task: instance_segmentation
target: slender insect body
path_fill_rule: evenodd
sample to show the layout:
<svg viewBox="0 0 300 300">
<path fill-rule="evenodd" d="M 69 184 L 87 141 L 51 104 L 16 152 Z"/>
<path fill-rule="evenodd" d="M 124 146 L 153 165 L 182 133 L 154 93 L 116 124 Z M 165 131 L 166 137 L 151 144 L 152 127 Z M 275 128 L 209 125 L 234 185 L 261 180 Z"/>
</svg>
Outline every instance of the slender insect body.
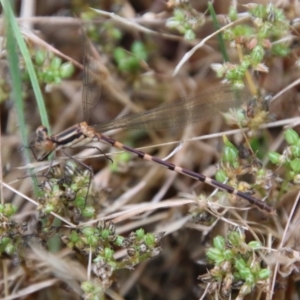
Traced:
<svg viewBox="0 0 300 300">
<path fill-rule="evenodd" d="M 74 127 L 74 128 L 78 134 L 81 129 L 81 136 L 86 137 L 78 142 L 78 140 L 74 140 L 75 145 L 68 146 L 73 147 L 83 145 L 95 140 L 99 141 L 103 141 L 118 149 L 126 151 L 136 155 L 140 158 L 144 160 L 151 161 L 158 164 L 163 166 L 170 170 L 184 175 L 200 181 L 231 194 L 233 194 L 248 201 L 250 204 L 254 205 L 260 209 L 267 212 L 271 214 L 275 214 L 276 213 L 274 209 L 266 203 L 262 201 L 251 196 L 250 194 L 244 193 L 230 186 L 217 181 L 202 174 L 191 171 L 158 158 L 145 153 L 145 152 L 138 150 L 123 144 L 113 139 L 96 132 L 93 127 L 88 126 L 87 123 L 83 122 Z M 56 137 L 50 137 L 50 139 L 57 139 L 57 135 Z"/>
<path fill-rule="evenodd" d="M 94 128 L 90 126 L 85 122 L 83 122 L 73 126 L 61 133 L 57 135 L 48 136 L 46 127 L 40 126 L 36 132 L 36 144 L 38 148 L 43 150 L 44 154 L 38 160 L 42 160 L 49 156 L 53 152 L 66 148 L 71 148 L 83 146 L 93 141 L 103 141 L 118 149 L 126 151 L 136 155 L 140 158 L 147 161 L 151 161 L 165 167 L 170 170 L 184 175 L 200 181 L 231 194 L 233 194 L 246 200 L 251 204 L 254 205 L 260 209 L 274 215 L 276 211 L 266 203 L 234 188 L 230 186 L 217 181 L 204 175 L 186 169 L 145 153 L 145 152 L 138 150 L 123 144 L 113 139 L 96 132 Z"/>
<path fill-rule="evenodd" d="M 216 188 L 218 188 L 230 194 L 233 194 L 246 200 L 253 205 L 257 206 L 258 208 L 271 214 L 275 214 L 275 210 L 270 206 L 266 203 L 253 197 L 250 195 L 239 191 L 230 186 L 217 181 L 202 174 L 194 172 L 168 162 L 162 160 L 156 157 L 151 156 L 151 155 L 140 152 L 136 153 L 135 149 L 129 148 L 131 147 L 126 146 L 126 148 L 122 147 L 119 148 L 130 152 L 139 156 L 139 157 L 148 161 L 152 161 L 165 167 L 171 170 L 189 177 L 198 180 Z"/>
</svg>

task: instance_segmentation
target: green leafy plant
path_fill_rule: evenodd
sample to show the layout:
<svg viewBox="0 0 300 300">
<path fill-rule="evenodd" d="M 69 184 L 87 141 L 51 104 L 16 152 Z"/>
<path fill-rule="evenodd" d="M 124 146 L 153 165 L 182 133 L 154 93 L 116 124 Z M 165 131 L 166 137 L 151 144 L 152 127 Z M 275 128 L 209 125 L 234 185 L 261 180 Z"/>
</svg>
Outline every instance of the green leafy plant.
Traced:
<svg viewBox="0 0 300 300">
<path fill-rule="evenodd" d="M 237 299 L 242 299 L 255 288 L 263 288 L 271 274 L 270 270 L 261 266 L 261 260 L 259 254 L 262 249 L 261 243 L 257 241 L 245 242 L 245 236 L 242 232 L 238 231 L 230 231 L 225 239 L 224 237 L 218 236 L 213 239 L 213 247 L 208 249 L 206 252 L 208 259 L 213 263 L 214 267 L 206 274 L 199 277 L 200 280 L 207 282 L 216 283 L 216 285 L 212 285 L 214 288 L 209 292 L 212 293 L 217 289 L 221 288 L 221 295 L 226 297 L 232 293 L 233 286 L 239 290 Z M 239 286 L 235 284 L 239 282 Z"/>
<path fill-rule="evenodd" d="M 195 10 L 190 4 L 191 3 L 183 3 L 181 4 L 176 6 L 176 7 L 173 12 L 173 16 L 168 19 L 166 23 L 167 28 L 168 27 L 176 30 L 183 34 L 185 39 L 188 40 L 192 40 L 196 38 L 195 30 L 202 26 L 204 24 L 204 20 L 203 15 Z"/>
<path fill-rule="evenodd" d="M 144 44 L 143 43 L 139 41 L 134 41 L 131 47 L 131 53 L 122 48 L 118 47 L 114 50 L 114 57 L 118 67 L 120 71 L 125 72 L 131 73 L 135 73 L 139 71 L 141 68 L 141 61 L 146 61 L 148 57 L 148 54 Z"/>
<path fill-rule="evenodd" d="M 231 42 L 238 50 L 240 60 L 240 64 L 225 63 L 221 64 L 213 64 L 213 67 L 218 77 L 223 78 L 237 88 L 244 88 L 244 79 L 246 76 L 246 72 L 250 69 L 261 72 L 268 72 L 268 68 L 264 64 L 264 60 L 271 54 L 274 56 L 287 56 L 290 52 L 290 48 L 289 43 L 284 42 L 280 42 L 281 38 L 289 34 L 289 22 L 284 15 L 282 10 L 277 8 L 271 3 L 267 5 L 258 4 L 252 5 L 248 5 L 248 12 L 251 17 L 252 24 L 239 24 L 224 31 L 224 39 Z M 230 11 L 232 16 L 233 9 L 231 6 Z"/>
</svg>

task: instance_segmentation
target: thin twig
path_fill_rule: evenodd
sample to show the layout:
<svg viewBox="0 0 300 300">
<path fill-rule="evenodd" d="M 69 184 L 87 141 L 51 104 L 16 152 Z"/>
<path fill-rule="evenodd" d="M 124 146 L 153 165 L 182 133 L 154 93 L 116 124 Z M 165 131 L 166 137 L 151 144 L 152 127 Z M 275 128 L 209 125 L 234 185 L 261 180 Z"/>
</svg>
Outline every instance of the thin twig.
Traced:
<svg viewBox="0 0 300 300">
<path fill-rule="evenodd" d="M 277 250 L 279 251 L 283 246 L 285 242 L 285 238 L 288 230 L 293 216 L 300 200 L 300 190 L 297 195 L 297 197 L 295 201 L 286 224 L 282 237 L 280 244 Z M 267 296 L 267 300 L 271 300 L 273 295 L 276 281 L 276 278 L 279 266 L 279 265 L 278 261 L 275 266 L 273 274 L 273 278 L 271 287 L 270 291 Z"/>
<path fill-rule="evenodd" d="M 181 60 L 177 65 L 172 75 L 174 76 L 177 75 L 177 74 L 183 65 L 183 64 L 187 62 L 194 53 L 203 46 L 204 46 L 207 41 L 219 33 L 225 30 L 226 29 L 231 27 L 237 24 L 238 23 L 248 20 L 250 17 L 251 16 L 246 16 L 231 23 L 227 25 L 226 25 L 205 38 L 198 44 L 185 54 Z"/>
</svg>

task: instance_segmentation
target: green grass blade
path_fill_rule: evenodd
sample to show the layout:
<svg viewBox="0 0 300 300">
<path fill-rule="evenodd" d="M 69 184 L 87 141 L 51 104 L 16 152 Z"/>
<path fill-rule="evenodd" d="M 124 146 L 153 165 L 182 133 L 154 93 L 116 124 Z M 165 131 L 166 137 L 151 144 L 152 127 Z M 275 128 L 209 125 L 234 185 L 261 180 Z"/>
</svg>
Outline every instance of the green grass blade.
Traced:
<svg viewBox="0 0 300 300">
<path fill-rule="evenodd" d="M 21 138 L 23 145 L 27 145 L 27 136 L 25 120 L 24 111 L 24 106 L 22 94 L 22 85 L 19 66 L 19 62 L 16 44 L 12 31 L 12 29 L 6 18 L 6 22 L 7 34 L 6 33 L 7 41 L 7 52 L 10 72 L 12 84 L 12 93 L 13 97 L 18 118 L 18 122 Z M 30 151 L 27 147 L 23 147 L 23 159 L 26 163 L 30 163 Z M 38 186 L 36 178 L 32 175 L 31 177 L 33 181 L 34 193 L 37 194 L 38 190 L 37 186 Z M 30 169 L 29 171 L 30 175 L 32 173 Z"/>
<path fill-rule="evenodd" d="M 229 58 L 227 53 L 226 48 L 223 37 L 222 33 L 217 34 L 218 38 L 221 53 L 222 53 L 224 61 L 229 61 Z M 215 11 L 214 10 L 213 6 L 211 2 L 208 2 L 208 8 L 214 24 L 216 30 L 219 30 L 220 28 L 219 22 L 218 22 Z"/>
<path fill-rule="evenodd" d="M 12 29 L 12 33 L 17 43 L 21 53 L 24 59 L 26 66 L 34 92 L 36 99 L 41 118 L 41 121 L 43 125 L 50 129 L 49 123 L 47 115 L 46 109 L 43 98 L 38 81 L 31 59 L 30 54 L 27 47 L 13 13 L 10 5 L 10 1 L 4 0 L 0 0 L 3 7 L 4 13 L 8 21 L 8 22 Z"/>
</svg>

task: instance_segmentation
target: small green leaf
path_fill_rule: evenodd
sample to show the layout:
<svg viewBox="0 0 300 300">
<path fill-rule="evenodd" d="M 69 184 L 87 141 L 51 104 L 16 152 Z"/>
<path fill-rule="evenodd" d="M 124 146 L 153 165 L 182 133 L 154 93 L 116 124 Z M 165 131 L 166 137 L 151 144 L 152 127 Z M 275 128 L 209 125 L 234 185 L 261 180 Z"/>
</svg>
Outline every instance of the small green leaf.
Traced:
<svg viewBox="0 0 300 300">
<path fill-rule="evenodd" d="M 212 260 L 216 263 L 218 264 L 224 261 L 223 252 L 222 250 L 215 248 L 210 248 L 206 251 L 206 255 Z"/>
<path fill-rule="evenodd" d="M 298 146 L 298 142 L 296 147 L 296 145 L 293 145 L 289 147 L 291 154 L 292 152 L 293 157 L 300 157 L 300 147 Z"/>
<path fill-rule="evenodd" d="M 87 236 L 87 237 L 95 234 L 95 228 L 94 228 L 90 226 L 87 226 L 82 229 L 82 233 L 86 236 Z"/>
<path fill-rule="evenodd" d="M 75 69 L 74 68 L 73 64 L 70 62 L 66 62 L 62 64 L 60 68 L 60 76 L 63 78 L 68 78 L 72 76 L 74 72 Z"/>
<path fill-rule="evenodd" d="M 89 218 L 94 216 L 95 212 L 95 211 L 94 207 L 90 206 L 85 206 L 87 207 L 83 208 L 82 212 L 82 216 Z"/>
<path fill-rule="evenodd" d="M 131 49 L 132 53 L 140 59 L 146 61 L 147 59 L 147 52 L 144 44 L 140 41 L 134 41 L 131 47 Z"/>
<path fill-rule="evenodd" d="M 14 205 L 10 203 L 6 203 L 6 205 L 5 203 L 1 210 L 3 214 L 5 217 L 9 217 L 15 214 L 17 210 L 17 207 Z"/>
<path fill-rule="evenodd" d="M 235 7 L 231 5 L 229 8 L 228 17 L 229 17 L 231 21 L 233 21 L 237 20 L 238 15 L 237 12 L 236 8 Z"/>
<path fill-rule="evenodd" d="M 224 252 L 224 258 L 227 260 L 232 260 L 230 259 L 234 258 L 234 254 L 231 249 L 226 249 Z"/>
<path fill-rule="evenodd" d="M 272 272 L 268 269 L 261 269 L 258 274 L 258 278 L 262 280 L 268 279 L 270 277 L 271 273 Z"/>
<path fill-rule="evenodd" d="M 88 236 L 87 239 L 87 243 L 91 246 L 95 246 L 97 245 L 99 240 L 98 236 L 94 235 L 90 235 L 92 236 Z"/>
<path fill-rule="evenodd" d="M 124 237 L 120 236 L 119 235 L 114 243 L 118 246 L 121 247 L 123 245 Z"/>
<path fill-rule="evenodd" d="M 95 289 L 94 285 L 89 281 L 83 281 L 81 284 L 81 289 L 86 293 L 92 293 Z"/>
<path fill-rule="evenodd" d="M 46 205 L 43 210 L 44 213 L 48 214 L 54 211 L 55 209 L 55 207 L 51 204 L 46 204 Z"/>
<path fill-rule="evenodd" d="M 62 63 L 62 59 L 56 56 L 51 60 L 50 68 L 53 70 L 58 70 L 60 67 Z"/>
<path fill-rule="evenodd" d="M 294 129 L 289 129 L 284 132 L 285 141 L 286 140 L 288 144 L 292 145 L 296 145 L 299 140 L 299 136 L 296 131 L 292 130 Z"/>
<path fill-rule="evenodd" d="M 239 270 L 246 268 L 247 266 L 245 262 L 241 257 L 240 259 L 236 259 L 234 263 L 236 269 Z"/>
<path fill-rule="evenodd" d="M 175 9 L 174 12 L 174 17 L 178 20 L 184 21 L 185 19 L 185 14 L 183 10 L 181 9 Z"/>
<path fill-rule="evenodd" d="M 297 158 L 295 159 L 290 162 L 290 166 L 292 170 L 296 173 L 299 173 L 300 171 L 300 159 Z"/>
<path fill-rule="evenodd" d="M 250 12 L 254 17 L 262 19 L 266 18 L 268 13 L 267 12 L 267 7 L 266 5 L 258 4 L 259 5 L 254 5 L 256 6 L 249 10 L 249 14 Z"/>
<path fill-rule="evenodd" d="M 273 55 L 284 57 L 288 56 L 291 52 L 291 48 L 287 45 L 283 44 L 276 44 L 272 45 L 271 51 Z"/>
<path fill-rule="evenodd" d="M 187 29 L 184 34 L 184 38 L 189 41 L 193 40 L 197 37 L 196 36 L 195 32 L 191 29 Z"/>
<path fill-rule="evenodd" d="M 39 50 L 38 49 L 35 53 L 34 58 L 35 63 L 40 66 L 44 64 L 42 63 L 44 63 L 46 59 L 46 55 L 45 51 Z"/>
<path fill-rule="evenodd" d="M 213 243 L 214 247 L 220 250 L 224 250 L 225 248 L 225 241 L 223 237 L 221 236 L 217 236 L 213 239 Z"/>
<path fill-rule="evenodd" d="M 85 197 L 81 196 L 77 196 L 75 200 L 74 201 L 74 206 L 78 207 L 79 208 L 84 208 L 85 204 L 86 204 L 86 200 Z"/>
<path fill-rule="evenodd" d="M 281 156 L 280 154 L 276 152 L 271 151 L 268 153 L 268 157 L 272 163 L 277 165 L 281 164 Z"/>
<path fill-rule="evenodd" d="M 140 240 L 144 238 L 145 232 L 143 228 L 141 228 L 137 230 L 136 229 L 135 233 L 138 239 Z"/>
<path fill-rule="evenodd" d="M 260 249 L 262 246 L 260 242 L 258 241 L 252 241 L 248 243 L 248 246 L 254 250 Z"/>
<path fill-rule="evenodd" d="M 16 251 L 14 250 L 16 250 L 14 245 L 11 243 L 10 243 L 6 245 L 5 250 L 4 250 L 6 254 L 11 255 Z"/>
<path fill-rule="evenodd" d="M 235 231 L 230 231 L 228 235 L 228 239 L 232 245 L 237 246 L 241 245 L 239 244 L 243 242 L 244 242 L 243 236 L 239 235 L 241 234 Z"/>
<path fill-rule="evenodd" d="M 112 259 L 114 254 L 114 251 L 110 248 L 106 247 L 104 250 L 104 257 L 107 259 Z"/>
<path fill-rule="evenodd" d="M 147 246 L 152 247 L 155 245 L 155 235 L 153 234 L 149 234 L 151 233 L 147 234 L 144 238 L 144 241 Z"/>
<path fill-rule="evenodd" d="M 260 45 L 258 45 L 254 47 L 250 55 L 251 56 L 251 60 L 254 65 L 256 65 L 262 61 L 264 56 L 265 52 L 262 46 Z"/>
<path fill-rule="evenodd" d="M 125 50 L 123 48 L 117 47 L 114 51 L 113 56 L 114 54 L 114 58 L 118 64 L 119 62 L 120 64 L 120 61 L 126 58 L 127 54 Z"/>
<path fill-rule="evenodd" d="M 228 179 L 228 177 L 225 171 L 223 170 L 218 170 L 215 175 L 216 180 L 220 182 L 224 182 L 223 183 L 227 181 Z"/>
</svg>

